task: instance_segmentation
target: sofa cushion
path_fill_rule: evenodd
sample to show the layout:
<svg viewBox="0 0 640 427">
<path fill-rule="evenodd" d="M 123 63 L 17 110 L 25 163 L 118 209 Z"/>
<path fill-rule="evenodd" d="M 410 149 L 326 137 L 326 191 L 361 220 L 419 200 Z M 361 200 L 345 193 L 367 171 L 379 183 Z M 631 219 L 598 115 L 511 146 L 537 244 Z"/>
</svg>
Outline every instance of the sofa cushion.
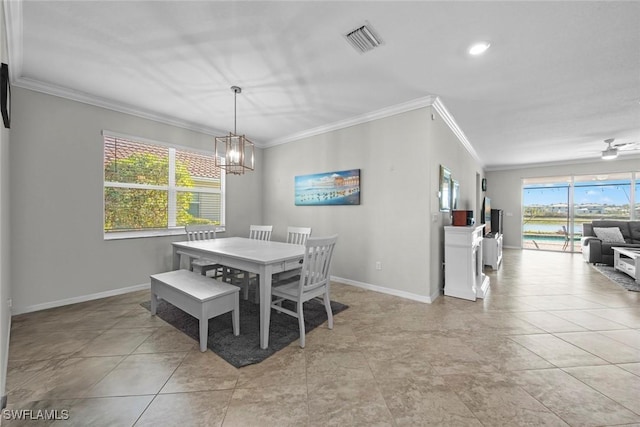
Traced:
<svg viewBox="0 0 640 427">
<path fill-rule="evenodd" d="M 630 223 L 633 221 L 623 220 L 593 220 L 592 224 L 594 228 L 599 227 L 597 228 L 615 227 L 619 228 L 625 242 L 628 243 L 632 243 L 632 238 L 630 228 Z"/>
<path fill-rule="evenodd" d="M 606 243 L 625 243 L 625 240 L 619 228 L 617 227 L 594 227 L 593 230 L 597 237 Z"/>
<path fill-rule="evenodd" d="M 630 221 L 629 225 L 631 237 L 631 243 L 640 244 L 640 221 Z"/>
</svg>

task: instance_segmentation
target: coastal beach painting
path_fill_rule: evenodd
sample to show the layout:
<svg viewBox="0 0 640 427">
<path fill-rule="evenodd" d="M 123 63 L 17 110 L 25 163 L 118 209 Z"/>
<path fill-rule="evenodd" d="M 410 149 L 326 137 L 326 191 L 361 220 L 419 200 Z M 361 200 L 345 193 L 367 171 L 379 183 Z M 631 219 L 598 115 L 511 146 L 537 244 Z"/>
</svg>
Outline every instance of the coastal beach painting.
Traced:
<svg viewBox="0 0 640 427">
<path fill-rule="evenodd" d="M 295 205 L 300 206 L 335 205 L 360 205 L 360 169 L 353 169 L 351 170 L 304 175 L 295 177 Z"/>
</svg>

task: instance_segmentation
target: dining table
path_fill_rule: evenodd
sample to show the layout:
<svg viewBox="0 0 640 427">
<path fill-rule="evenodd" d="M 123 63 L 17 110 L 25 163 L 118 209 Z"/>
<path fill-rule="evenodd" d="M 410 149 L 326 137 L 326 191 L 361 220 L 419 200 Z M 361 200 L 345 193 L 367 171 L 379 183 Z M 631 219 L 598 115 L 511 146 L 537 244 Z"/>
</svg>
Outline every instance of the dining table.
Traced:
<svg viewBox="0 0 640 427">
<path fill-rule="evenodd" d="M 268 348 L 269 340 L 269 326 L 270 322 L 272 274 L 300 268 L 304 257 L 306 246 L 274 241 L 267 241 L 238 237 L 229 237 L 198 241 L 172 242 L 173 250 L 172 268 L 176 270 L 180 269 L 180 261 L 182 254 L 194 258 L 204 258 L 221 265 L 259 275 L 260 315 L 260 347 L 264 349 Z M 247 274 L 244 280 L 248 280 Z"/>
</svg>

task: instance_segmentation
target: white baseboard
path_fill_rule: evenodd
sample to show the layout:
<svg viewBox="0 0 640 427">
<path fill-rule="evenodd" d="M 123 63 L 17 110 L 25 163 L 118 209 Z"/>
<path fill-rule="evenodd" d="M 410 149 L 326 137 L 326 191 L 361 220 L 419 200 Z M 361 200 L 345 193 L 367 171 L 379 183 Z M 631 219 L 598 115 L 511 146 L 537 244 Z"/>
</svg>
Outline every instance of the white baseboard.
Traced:
<svg viewBox="0 0 640 427">
<path fill-rule="evenodd" d="M 400 297 L 429 304 L 436 300 L 440 294 L 439 291 L 433 295 L 427 296 L 420 295 L 404 291 L 383 287 L 366 283 L 338 277 L 334 276 L 331 276 L 331 280 L 336 282 L 382 293 Z"/>
<path fill-rule="evenodd" d="M 92 294 L 28 306 L 14 306 L 12 312 L 13 315 L 28 313 L 47 309 L 109 297 L 150 288 L 150 283 L 143 284 Z M 332 276 L 331 280 L 337 282 L 373 291 L 396 296 L 424 303 L 432 303 L 440 296 L 440 292 L 427 296 L 420 295 L 404 291 L 388 288 L 343 278 Z"/>
<path fill-rule="evenodd" d="M 143 284 L 102 292 L 60 300 L 39 304 L 27 306 L 14 306 L 12 312 L 13 315 L 28 313 L 42 310 L 52 308 L 99 299 L 123 294 L 150 288 L 150 283 Z"/>
</svg>

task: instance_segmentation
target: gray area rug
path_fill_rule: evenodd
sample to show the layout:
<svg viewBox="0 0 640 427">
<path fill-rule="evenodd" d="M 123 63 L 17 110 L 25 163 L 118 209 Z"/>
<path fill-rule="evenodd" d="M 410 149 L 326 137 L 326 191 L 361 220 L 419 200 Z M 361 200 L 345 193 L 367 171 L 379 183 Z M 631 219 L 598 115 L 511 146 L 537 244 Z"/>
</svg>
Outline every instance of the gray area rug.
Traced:
<svg viewBox="0 0 640 427">
<path fill-rule="evenodd" d="M 259 305 L 252 302 L 254 296 L 250 293 L 247 302 L 240 297 L 240 333 L 237 337 L 233 335 L 231 313 L 224 314 L 209 320 L 208 340 L 207 347 L 213 351 L 229 363 L 238 368 L 260 362 L 295 341 L 299 339 L 298 319 L 285 314 L 278 314 L 275 310 L 271 310 L 269 341 L 269 347 L 264 350 L 260 348 L 259 335 Z M 157 316 L 199 342 L 199 323 L 197 319 L 170 304 L 163 300 L 159 304 L 157 310 Z M 327 317 L 324 305 L 315 300 L 304 303 L 305 329 L 308 333 L 326 321 Z M 348 308 L 348 306 L 331 300 L 332 312 L 334 316 Z M 150 310 L 150 301 L 140 303 L 145 309 Z M 290 302 L 286 300 L 282 305 L 293 310 L 294 305 L 287 306 Z"/>
<path fill-rule="evenodd" d="M 596 264 L 598 265 L 593 265 L 594 268 L 612 281 L 624 288 L 630 291 L 640 292 L 640 288 L 633 278 L 621 272 L 616 270 L 611 266 Z"/>
</svg>

